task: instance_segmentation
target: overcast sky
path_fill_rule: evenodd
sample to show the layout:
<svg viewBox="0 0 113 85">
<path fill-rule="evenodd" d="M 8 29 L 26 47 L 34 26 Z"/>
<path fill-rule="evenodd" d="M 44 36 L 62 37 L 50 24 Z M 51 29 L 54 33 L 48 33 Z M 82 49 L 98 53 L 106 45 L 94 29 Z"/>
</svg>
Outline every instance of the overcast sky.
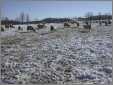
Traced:
<svg viewBox="0 0 113 85">
<path fill-rule="evenodd" d="M 29 14 L 31 20 L 37 19 L 41 19 L 49 17 L 74 17 L 83 16 L 88 12 L 93 12 L 93 14 L 98 14 L 98 12 L 100 12 L 104 14 L 105 13 L 112 13 L 112 1 L 37 1 L 33 0 L 35 1 L 30 0 L 24 1 L 26 0 L 21 1 L 17 0 L 6 0 L 2 5 L 2 14 L 5 18 L 6 15 L 9 19 L 14 19 L 19 16 L 21 12 L 23 12 L 27 14 Z"/>
</svg>

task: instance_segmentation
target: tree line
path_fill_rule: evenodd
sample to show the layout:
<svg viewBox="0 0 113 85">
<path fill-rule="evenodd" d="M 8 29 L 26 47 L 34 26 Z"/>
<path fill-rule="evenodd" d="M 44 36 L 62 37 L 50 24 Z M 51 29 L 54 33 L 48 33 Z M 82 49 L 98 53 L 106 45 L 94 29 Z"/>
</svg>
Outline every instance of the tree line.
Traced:
<svg viewBox="0 0 113 85">
<path fill-rule="evenodd" d="M 46 23 L 59 23 L 64 22 L 75 21 L 73 19 L 67 18 L 46 18 L 42 20 L 38 21 L 40 20 L 32 21 L 30 21 L 30 17 L 29 14 L 25 14 L 23 11 L 15 20 L 11 20 L 7 18 L 9 17 L 5 17 L 1 22 L 1 24 L 11 24 L 9 23 L 16 24 L 26 24 L 30 23 L 33 24 L 45 22 Z M 84 18 L 82 17 L 78 17 L 77 19 L 78 21 L 82 21 L 89 22 L 91 24 L 92 21 L 94 21 L 98 20 L 100 22 L 103 20 L 111 20 L 112 19 L 112 15 L 108 13 L 109 14 L 104 14 L 103 16 L 100 12 L 98 15 L 93 15 L 93 13 L 92 12 L 88 12 L 88 14 L 87 12 Z"/>
</svg>

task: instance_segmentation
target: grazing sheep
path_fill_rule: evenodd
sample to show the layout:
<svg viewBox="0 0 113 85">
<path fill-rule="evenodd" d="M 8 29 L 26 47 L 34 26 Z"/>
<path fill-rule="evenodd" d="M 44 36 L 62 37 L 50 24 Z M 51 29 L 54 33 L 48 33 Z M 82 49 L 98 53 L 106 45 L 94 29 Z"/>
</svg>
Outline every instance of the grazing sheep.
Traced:
<svg viewBox="0 0 113 85">
<path fill-rule="evenodd" d="M 12 24 L 8 25 L 12 28 L 14 28 L 14 26 Z"/>
<path fill-rule="evenodd" d="M 88 25 L 88 22 L 85 22 L 86 25 Z"/>
<path fill-rule="evenodd" d="M 98 23 L 98 21 L 95 21 L 95 23 Z"/>
<path fill-rule="evenodd" d="M 102 22 L 99 22 L 100 27 L 102 24 Z"/>
<path fill-rule="evenodd" d="M 51 24 L 50 29 L 52 32 L 54 29 L 54 28 Z"/>
<path fill-rule="evenodd" d="M 27 30 L 29 31 L 33 31 L 36 32 L 36 30 L 31 26 L 27 26 Z"/>
<path fill-rule="evenodd" d="M 64 23 L 64 27 L 70 27 L 69 23 Z"/>
<path fill-rule="evenodd" d="M 9 25 L 5 25 L 5 28 L 9 28 L 10 26 Z"/>
<path fill-rule="evenodd" d="M 77 22 L 76 21 L 77 27 L 79 27 L 79 23 Z"/>
<path fill-rule="evenodd" d="M 84 29 L 88 29 L 90 32 L 91 28 L 91 25 L 88 24 L 88 22 L 86 22 L 86 25 L 83 25 Z"/>
<path fill-rule="evenodd" d="M 79 23 L 77 22 L 71 22 L 71 24 L 76 24 L 77 26 L 78 27 L 79 27 Z"/>
<path fill-rule="evenodd" d="M 109 26 L 107 25 L 111 24 L 111 21 L 104 21 L 102 22 L 106 25 L 104 26 Z"/>
<path fill-rule="evenodd" d="M 107 21 L 103 22 L 105 23 L 105 26 L 109 26 L 108 25 Z"/>
<path fill-rule="evenodd" d="M 5 28 L 13 28 L 15 27 L 11 24 L 7 24 L 6 23 Z"/>
<path fill-rule="evenodd" d="M 109 24 L 113 23 L 109 20 L 108 23 Z"/>
<path fill-rule="evenodd" d="M 86 29 L 90 29 L 89 30 L 91 29 L 91 25 L 84 25 L 85 30 Z"/>
<path fill-rule="evenodd" d="M 22 30 L 23 29 L 19 26 L 18 25 L 18 30 Z"/>
<path fill-rule="evenodd" d="M 69 23 L 74 24 L 76 22 L 71 22 Z"/>
<path fill-rule="evenodd" d="M 102 21 L 100 22 L 105 23 L 105 21 Z"/>
<path fill-rule="evenodd" d="M 39 24 L 36 26 L 40 29 L 45 27 L 45 25 L 43 24 Z"/>
</svg>

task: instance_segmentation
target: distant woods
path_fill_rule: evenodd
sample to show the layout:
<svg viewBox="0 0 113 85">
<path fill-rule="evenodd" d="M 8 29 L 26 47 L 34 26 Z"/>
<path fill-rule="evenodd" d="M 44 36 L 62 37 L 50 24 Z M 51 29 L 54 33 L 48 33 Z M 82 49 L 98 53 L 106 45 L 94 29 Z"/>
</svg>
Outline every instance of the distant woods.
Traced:
<svg viewBox="0 0 113 85">
<path fill-rule="evenodd" d="M 30 20 L 29 14 L 25 14 L 23 11 L 21 14 L 20 12 L 20 15 L 13 20 L 8 18 L 9 17 L 3 17 L 1 23 L 4 24 L 24 24 L 25 22 L 29 22 Z"/>
<path fill-rule="evenodd" d="M 37 20 L 33 21 L 30 21 L 30 17 L 29 14 L 26 14 L 24 12 L 20 13 L 20 15 L 16 18 L 14 19 L 16 20 L 12 20 L 7 17 L 3 18 L 1 22 L 1 24 L 28 24 L 28 23 L 32 24 L 43 23 L 41 22 L 50 23 L 54 23 L 69 22 L 74 20 L 77 21 L 75 20 L 79 21 L 83 21 L 89 25 L 91 25 L 91 23 L 95 21 L 96 23 L 98 21 L 101 26 L 102 20 L 108 21 L 106 22 L 110 22 L 111 18 L 112 20 L 112 15 L 108 13 L 107 13 L 103 15 L 100 13 L 99 13 L 96 15 L 95 15 L 91 12 L 87 12 L 85 16 L 86 17 L 81 17 L 70 19 L 72 18 L 46 18 L 42 20 L 38 21 L 40 20 L 36 21 Z"/>
<path fill-rule="evenodd" d="M 21 13 L 19 19 L 18 17 L 19 20 L 17 21 L 23 22 L 21 23 L 28 22 L 30 21 L 29 16 L 29 14 Z"/>
<path fill-rule="evenodd" d="M 98 22 L 101 27 L 102 23 L 105 23 L 106 27 L 108 24 L 111 24 L 112 15 L 109 13 L 104 14 L 106 15 L 102 15 L 100 11 L 98 14 L 99 15 L 94 16 L 92 12 L 89 12 L 86 14 L 85 23 L 91 27 L 92 22 L 96 21 L 97 22 Z"/>
</svg>

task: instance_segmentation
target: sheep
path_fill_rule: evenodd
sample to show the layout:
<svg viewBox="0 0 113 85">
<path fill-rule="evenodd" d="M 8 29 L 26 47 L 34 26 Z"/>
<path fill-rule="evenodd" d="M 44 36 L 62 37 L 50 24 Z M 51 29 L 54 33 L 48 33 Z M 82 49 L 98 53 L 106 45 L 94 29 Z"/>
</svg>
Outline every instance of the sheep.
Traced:
<svg viewBox="0 0 113 85">
<path fill-rule="evenodd" d="M 91 25 L 83 25 L 84 28 L 90 30 L 91 30 Z"/>
<path fill-rule="evenodd" d="M 10 27 L 7 23 L 5 26 L 5 28 L 9 28 Z"/>
<path fill-rule="evenodd" d="M 107 21 L 103 22 L 105 23 L 105 26 L 109 26 L 108 25 Z"/>
<path fill-rule="evenodd" d="M 102 24 L 101 20 L 99 23 L 100 27 Z"/>
<path fill-rule="evenodd" d="M 91 25 L 88 24 L 88 22 L 86 22 L 86 25 L 83 25 L 84 29 L 88 29 L 90 32 L 91 28 Z"/>
<path fill-rule="evenodd" d="M 77 22 L 71 22 L 71 24 L 76 24 L 77 26 L 78 27 L 79 27 L 79 23 Z"/>
<path fill-rule="evenodd" d="M 69 23 L 64 23 L 64 27 L 70 27 Z"/>
<path fill-rule="evenodd" d="M 77 22 L 76 21 L 77 27 L 79 27 L 79 23 Z"/>
<path fill-rule="evenodd" d="M 10 23 L 9 27 L 13 28 L 15 27 L 11 24 Z"/>
<path fill-rule="evenodd" d="M 22 30 L 23 29 L 19 26 L 18 25 L 18 30 Z"/>
<path fill-rule="evenodd" d="M 108 23 L 109 24 L 113 23 L 109 20 Z"/>
<path fill-rule="evenodd" d="M 51 24 L 50 29 L 52 32 L 54 29 L 54 28 Z"/>
<path fill-rule="evenodd" d="M 36 30 L 31 26 L 27 26 L 27 30 L 30 31 L 30 30 L 36 32 Z"/>
<path fill-rule="evenodd" d="M 43 24 L 39 24 L 36 26 L 40 29 L 45 27 L 45 25 Z"/>
</svg>

